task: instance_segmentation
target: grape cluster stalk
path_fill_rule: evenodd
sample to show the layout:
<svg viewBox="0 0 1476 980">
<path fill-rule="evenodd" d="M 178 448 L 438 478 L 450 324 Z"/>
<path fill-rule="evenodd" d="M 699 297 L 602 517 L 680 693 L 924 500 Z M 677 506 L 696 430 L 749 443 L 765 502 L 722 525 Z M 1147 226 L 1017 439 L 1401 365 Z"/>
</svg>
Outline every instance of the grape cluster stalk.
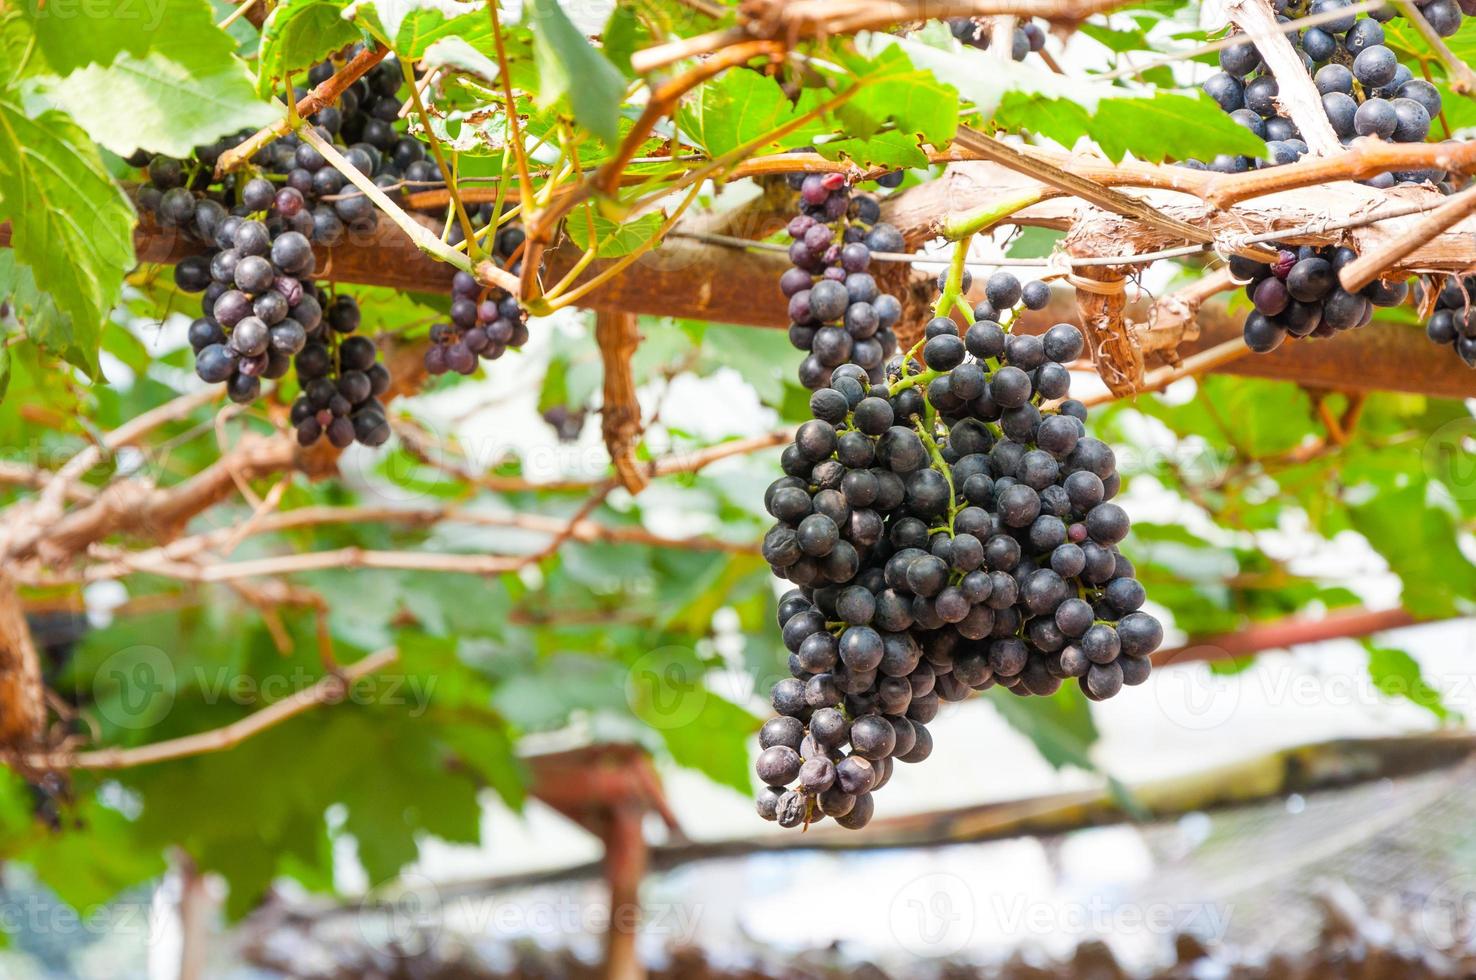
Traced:
<svg viewBox="0 0 1476 980">
<path fill-rule="evenodd" d="M 811 395 L 811 415 L 781 455 L 782 476 L 766 490 L 765 506 L 776 522 L 764 537 L 762 552 L 775 574 L 795 585 L 779 602 L 778 620 L 792 675 L 774 684 L 770 698 L 777 714 L 760 731 L 758 814 L 789 828 L 831 817 L 847 829 L 864 827 L 874 813 L 873 794 L 891 778 L 894 762 L 922 762 L 933 748 L 929 725 L 941 705 L 998 685 L 1019 696 L 1050 695 L 1073 679 L 1089 699 L 1102 700 L 1145 680 L 1163 633 L 1159 622 L 1141 609 L 1147 595 L 1118 546 L 1129 531 L 1128 514 L 1113 501 L 1122 484 L 1111 447 L 1085 433 L 1086 407 L 1069 396 L 1069 364 L 1083 352 L 1083 335 L 1071 324 L 1058 324 L 1041 336 L 1010 334 L 996 318 L 1022 305 L 1026 289 L 1008 272 L 992 275 L 966 334 L 943 315 L 928 323 L 918 349 L 890 360 L 876 379 L 855 362 L 837 365 Z"/>
</svg>

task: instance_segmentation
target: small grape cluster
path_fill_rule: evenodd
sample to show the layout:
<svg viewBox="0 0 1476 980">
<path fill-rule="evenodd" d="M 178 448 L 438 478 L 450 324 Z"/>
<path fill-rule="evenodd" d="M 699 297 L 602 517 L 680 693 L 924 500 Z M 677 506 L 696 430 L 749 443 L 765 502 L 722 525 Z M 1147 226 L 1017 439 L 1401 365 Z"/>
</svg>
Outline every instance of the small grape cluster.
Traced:
<svg viewBox="0 0 1476 980">
<path fill-rule="evenodd" d="M 299 444 L 307 447 L 326 437 L 333 446 L 343 449 L 355 441 L 370 447 L 383 444 L 391 434 L 384 407 L 378 398 L 389 389 L 391 378 L 386 368 L 378 362 L 376 345 L 371 339 L 356 333 L 361 321 L 359 308 L 353 298 L 342 294 L 327 306 L 322 324 L 294 361 L 302 390 L 291 406 L 290 416 Z"/>
<path fill-rule="evenodd" d="M 1269 264 L 1236 255 L 1230 259 L 1230 272 L 1237 282 L 1245 282 L 1245 291 L 1255 307 L 1244 323 L 1244 342 L 1255 353 L 1268 353 L 1278 348 L 1287 337 L 1325 337 L 1368 324 L 1375 308 L 1402 304 L 1409 291 L 1406 282 L 1388 282 L 1376 279 L 1357 293 L 1348 293 L 1338 282 L 1340 270 L 1358 256 L 1350 248 L 1339 246 L 1279 248 L 1277 261 Z"/>
<path fill-rule="evenodd" d="M 1323 108 L 1335 133 L 1345 145 L 1358 137 L 1370 136 L 1397 142 L 1422 142 L 1427 138 L 1432 120 L 1442 109 L 1439 91 L 1426 80 L 1416 78 L 1385 43 L 1385 31 L 1380 21 L 1394 16 L 1393 7 L 1384 7 L 1363 18 L 1349 12 L 1326 23 L 1290 35 L 1302 61 L 1322 97 Z M 1267 156 L 1257 162 L 1242 156 L 1223 155 L 1208 164 L 1208 169 L 1230 173 L 1294 162 L 1309 150 L 1294 122 L 1278 113 L 1278 83 L 1266 68 L 1254 44 L 1243 43 L 1220 49 L 1220 71 L 1205 82 L 1204 89 L 1236 122 L 1267 141 Z M 1443 181 L 1443 170 L 1381 173 L 1365 182 L 1373 186 L 1390 187 L 1400 182 Z M 1307 13 L 1334 13 L 1350 4 L 1348 0 L 1314 0 Z M 1187 161 L 1190 166 L 1206 166 L 1196 161 Z"/>
<path fill-rule="evenodd" d="M 1452 276 L 1447 278 L 1436 299 L 1435 309 L 1426 323 L 1426 332 L 1429 339 L 1436 344 L 1453 347 L 1457 354 L 1468 366 L 1476 368 L 1476 307 L 1472 307 L 1471 298 L 1476 292 L 1476 276 L 1457 277 Z"/>
<path fill-rule="evenodd" d="M 1094 701 L 1146 680 L 1163 628 L 1141 608 L 1146 593 L 1118 546 L 1130 529 L 1126 512 L 1111 500 L 1121 486 L 1112 449 L 1085 432 L 1086 407 L 1069 396 L 1069 363 L 1082 353 L 1083 339 L 1076 327 L 1059 323 L 1041 336 L 1009 334 L 995 320 L 978 317 L 962 338 L 952 320 L 939 317 L 925 327 L 921 361 L 894 357 L 877 383 L 857 364 L 840 364 L 810 398 L 812 415 L 780 457 L 785 475 L 768 487 L 764 503 L 777 522 L 766 534 L 761 551 L 776 575 L 796 584 L 780 601 L 778 618 L 792 676 L 775 683 L 770 696 L 777 714 L 760 731 L 758 813 L 789 828 L 831 816 L 843 827 L 861 828 L 874 814 L 873 793 L 889 780 L 895 762 L 921 762 L 932 750 L 931 723 L 943 701 L 958 701 L 997 684 L 1018 695 L 1050 695 L 1069 677 Z"/>
<path fill-rule="evenodd" d="M 986 20 L 965 17 L 949 19 L 947 23 L 953 36 L 963 44 L 986 51 L 992 43 L 992 29 Z M 1015 61 L 1022 61 L 1033 51 L 1041 51 L 1044 47 L 1046 37 L 1045 30 L 1032 19 L 1016 26 L 1011 37 L 1011 58 Z"/>
<path fill-rule="evenodd" d="M 469 273 L 458 271 L 453 278 L 452 297 L 449 322 L 435 324 L 430 331 L 430 344 L 424 355 L 425 369 L 433 376 L 451 372 L 469 376 L 475 372 L 479 359 L 496 360 L 510 347 L 521 348 L 529 338 L 526 315 L 516 297 L 499 288 L 485 288 Z M 517 264 L 509 261 L 523 241 L 523 230 L 514 225 L 498 231 L 494 249 L 496 260 L 515 271 Z"/>
<path fill-rule="evenodd" d="M 872 380 L 881 380 L 885 360 L 897 351 L 897 339 L 892 329 L 902 316 L 902 305 L 895 295 L 882 292 L 869 270 L 873 252 L 897 252 L 906 248 L 899 231 L 881 220 L 877 199 L 867 194 L 852 195 L 850 185 L 841 174 L 809 174 L 798 177 L 801 212 L 788 223 L 790 268 L 780 279 L 780 289 L 788 299 L 789 337 L 795 348 L 808 352 L 798 370 L 800 382 L 814 391 L 828 383 L 832 370 L 846 363 L 858 365 Z"/>
<path fill-rule="evenodd" d="M 419 140 L 394 129 L 403 103 L 397 94 L 404 81 L 398 61 L 389 56 L 342 93 L 336 106 L 326 106 L 309 118 L 324 141 L 332 142 L 354 168 L 388 191 L 394 192 L 402 180 L 436 182 L 441 176 Z M 249 161 L 269 178 L 301 197 L 301 207 L 278 211 L 285 226 L 327 247 L 342 243 L 350 232 L 367 233 L 375 228 L 378 213 L 372 201 L 326 161 L 322 153 L 291 133 L 262 147 Z M 199 221 L 194 212 L 210 202 L 236 201 L 245 180 L 228 174 L 213 193 L 211 170 L 224 152 L 241 144 L 251 133 L 244 131 L 195 149 L 191 163 L 160 156 L 131 158 L 129 163 L 146 168 L 151 182 L 139 191 L 139 207 L 157 214 L 162 226 L 180 228 L 186 235 L 208 245 L 212 236 L 195 234 Z M 309 81 L 316 85 L 334 74 L 334 64 L 324 61 L 310 70 Z M 304 88 L 294 93 L 299 99 L 307 94 Z"/>
</svg>

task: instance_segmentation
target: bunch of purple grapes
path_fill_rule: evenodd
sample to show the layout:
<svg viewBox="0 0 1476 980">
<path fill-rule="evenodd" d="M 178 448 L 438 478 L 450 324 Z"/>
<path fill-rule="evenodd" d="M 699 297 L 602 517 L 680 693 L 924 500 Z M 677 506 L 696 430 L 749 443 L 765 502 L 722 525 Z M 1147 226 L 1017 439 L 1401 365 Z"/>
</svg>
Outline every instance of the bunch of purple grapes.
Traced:
<svg viewBox="0 0 1476 980">
<path fill-rule="evenodd" d="M 470 274 L 459 270 L 454 277 L 449 322 L 435 324 L 430 331 L 430 344 L 424 355 L 425 369 L 433 376 L 452 372 L 462 375 L 472 375 L 476 370 L 480 359 L 496 360 L 509 348 L 521 348 L 530 337 L 525 313 L 516 297 L 499 288 L 485 288 Z M 512 261 L 525 235 L 520 227 L 513 225 L 498 231 L 493 255 L 502 266 L 516 274 L 520 264 Z"/>
<path fill-rule="evenodd" d="M 1304 246 L 1280 249 L 1275 263 L 1262 263 L 1236 255 L 1228 263 L 1236 281 L 1245 283 L 1245 291 L 1255 307 L 1244 323 L 1244 342 L 1255 353 L 1270 353 L 1289 337 L 1326 337 L 1367 324 L 1372 319 L 1374 308 L 1400 305 L 1408 294 L 1407 283 L 1375 280 L 1357 293 L 1351 293 L 1341 287 L 1338 278 L 1341 269 L 1357 257 L 1351 249 L 1341 246 Z"/>
<path fill-rule="evenodd" d="M 1350 11 L 1325 23 L 1288 35 L 1322 97 L 1323 109 L 1335 133 L 1345 145 L 1360 136 L 1400 142 L 1422 142 L 1427 138 L 1432 120 L 1441 110 L 1441 96 L 1433 84 L 1414 76 L 1387 45 L 1382 23 L 1397 15 L 1394 7 L 1385 5 L 1361 17 Z M 1204 82 L 1204 90 L 1238 123 L 1267 141 L 1267 155 L 1260 160 L 1224 154 L 1208 164 L 1208 169 L 1230 173 L 1294 162 L 1309 150 L 1294 122 L 1279 113 L 1279 87 L 1254 45 L 1247 41 L 1220 49 L 1220 71 Z M 1391 187 L 1397 183 L 1440 182 L 1446 176 L 1440 169 L 1382 173 L 1366 181 L 1370 186 Z M 1279 20 L 1288 22 L 1287 14 L 1334 14 L 1350 5 L 1348 0 L 1314 0 L 1305 10 L 1278 0 Z M 1448 0 L 1434 0 L 1425 7 L 1440 22 Z M 1197 161 L 1186 161 L 1187 166 L 1205 167 Z M 1458 25 L 1461 11 L 1454 9 Z"/>
<path fill-rule="evenodd" d="M 898 350 L 893 326 L 901 319 L 902 305 L 895 295 L 882 292 L 869 270 L 873 252 L 901 252 L 906 246 L 898 229 L 880 220 L 880 205 L 871 194 L 852 194 L 852 188 L 842 174 L 795 174 L 801 210 L 788 224 L 790 268 L 780 279 L 780 289 L 788 299 L 789 337 L 795 347 L 808 353 L 799 366 L 799 381 L 812 391 L 827 384 L 833 370 L 846 363 L 857 365 L 872 379 L 880 381 L 885 360 Z"/>
</svg>

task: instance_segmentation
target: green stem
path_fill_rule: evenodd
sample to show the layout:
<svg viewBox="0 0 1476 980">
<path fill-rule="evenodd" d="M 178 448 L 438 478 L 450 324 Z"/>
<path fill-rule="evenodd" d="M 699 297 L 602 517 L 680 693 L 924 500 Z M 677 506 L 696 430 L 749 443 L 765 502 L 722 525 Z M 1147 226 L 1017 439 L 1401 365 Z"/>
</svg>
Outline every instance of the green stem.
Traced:
<svg viewBox="0 0 1476 980">
<path fill-rule="evenodd" d="M 1021 191 L 997 201 L 948 217 L 939 228 L 939 234 L 949 240 L 958 240 L 986 230 L 1005 218 L 1024 208 L 1040 202 L 1044 195 L 1044 188 Z"/>
<path fill-rule="evenodd" d="M 942 376 L 944 372 L 929 369 L 903 378 L 892 384 L 888 387 L 888 395 L 893 396 L 910 387 L 927 384 L 936 378 Z"/>
<path fill-rule="evenodd" d="M 952 476 L 952 468 L 945 462 L 933 431 L 934 423 L 930 417 L 918 431 L 935 466 L 944 476 L 949 489 L 948 526 L 950 536 L 954 535 L 954 524 L 957 511 L 956 494 Z"/>
</svg>

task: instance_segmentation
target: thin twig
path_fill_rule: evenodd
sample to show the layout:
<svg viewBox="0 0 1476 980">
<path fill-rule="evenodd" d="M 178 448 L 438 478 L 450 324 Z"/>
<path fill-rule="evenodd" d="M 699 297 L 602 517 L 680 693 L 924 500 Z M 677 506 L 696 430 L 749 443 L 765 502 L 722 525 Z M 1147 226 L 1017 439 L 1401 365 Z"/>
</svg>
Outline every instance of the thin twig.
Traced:
<svg viewBox="0 0 1476 980">
<path fill-rule="evenodd" d="M 1427 21 L 1417 5 L 1409 0 L 1391 0 L 1401 13 L 1415 28 L 1446 68 L 1449 76 L 1449 87 L 1457 94 L 1468 95 L 1476 90 L 1476 75 L 1468 65 L 1451 50 L 1444 40 Z"/>
<path fill-rule="evenodd" d="M 10 756 L 9 760 L 31 770 L 87 769 L 117 770 L 227 750 L 318 705 L 342 700 L 355 682 L 390 665 L 399 657 L 397 649 L 387 648 L 373 653 L 342 669 L 340 674 L 326 676 L 307 688 L 221 728 L 133 748 L 108 748 L 78 753 L 58 752 L 38 752 Z"/>
<path fill-rule="evenodd" d="M 329 78 L 314 88 L 294 106 L 295 116 L 304 120 L 334 102 L 361 77 L 382 60 L 390 52 L 384 46 L 364 49 Z M 222 153 L 216 165 L 215 176 L 219 178 L 245 164 L 259 150 L 276 139 L 289 134 L 295 124 L 293 113 L 286 113 L 282 119 L 258 131 L 241 144 Z"/>
</svg>

